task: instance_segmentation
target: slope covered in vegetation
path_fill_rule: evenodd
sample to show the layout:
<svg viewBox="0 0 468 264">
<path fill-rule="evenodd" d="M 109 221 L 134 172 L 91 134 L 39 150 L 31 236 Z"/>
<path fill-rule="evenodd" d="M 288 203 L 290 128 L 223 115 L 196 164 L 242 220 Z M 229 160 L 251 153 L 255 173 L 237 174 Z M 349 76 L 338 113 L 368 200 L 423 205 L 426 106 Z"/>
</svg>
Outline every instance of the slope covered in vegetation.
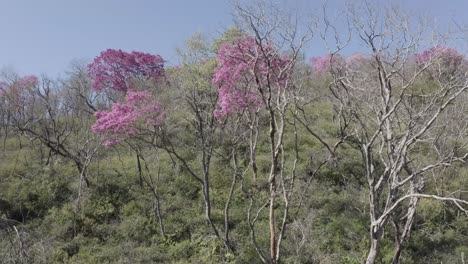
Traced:
<svg viewBox="0 0 468 264">
<path fill-rule="evenodd" d="M 336 49 L 321 57 L 303 59 L 306 42 L 316 41 L 310 25 L 300 29 L 296 22 L 277 16 L 272 21 L 264 18 L 279 13 L 260 4 L 259 9 L 237 7 L 239 25 L 212 41 L 197 33 L 179 51 L 182 63 L 176 67 L 165 67 L 163 58 L 158 55 L 109 49 L 100 53 L 90 64 L 75 62 L 62 80 L 4 73 L 0 85 L 0 131 L 2 135 L 0 170 L 0 263 L 410 263 L 463 263 L 468 250 L 467 114 L 468 62 L 463 52 L 439 43 L 423 44 L 420 31 L 411 31 L 404 17 L 389 11 L 384 21 L 375 20 L 374 13 L 349 13 L 354 39 L 368 50 L 348 56 L 343 51 L 348 44 L 335 37 Z M 322 34 L 325 41 L 335 34 L 327 22 Z"/>
</svg>

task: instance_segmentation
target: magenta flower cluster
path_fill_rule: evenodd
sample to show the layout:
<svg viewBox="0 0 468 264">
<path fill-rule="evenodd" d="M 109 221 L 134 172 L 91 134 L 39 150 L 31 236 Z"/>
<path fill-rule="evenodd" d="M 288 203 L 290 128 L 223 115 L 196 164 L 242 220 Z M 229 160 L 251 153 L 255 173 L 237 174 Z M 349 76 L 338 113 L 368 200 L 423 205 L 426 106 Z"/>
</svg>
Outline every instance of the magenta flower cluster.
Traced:
<svg viewBox="0 0 468 264">
<path fill-rule="evenodd" d="M 125 102 L 118 102 L 113 105 L 110 111 L 99 111 L 95 114 L 97 118 L 96 122 L 92 127 L 92 131 L 96 133 L 106 134 L 109 137 L 104 141 L 104 145 L 109 146 L 114 145 L 119 143 L 121 138 L 125 138 L 138 135 L 141 131 L 141 126 L 157 126 L 161 124 L 164 116 L 160 104 L 155 102 L 151 94 L 145 91 L 141 92 L 133 92 L 129 91 L 126 95 Z"/>
<path fill-rule="evenodd" d="M 138 80 L 142 80 L 151 79 L 156 80 L 164 75 L 164 60 L 158 55 L 154 55 L 135 51 L 130 53 L 119 50 L 108 49 L 95 58 L 93 62 L 88 65 L 89 75 L 93 81 L 92 88 L 98 91 L 105 90 L 112 90 L 125 93 L 125 98 L 120 102 L 115 102 L 109 111 L 99 111 L 94 114 L 98 118 L 92 127 L 92 131 L 96 133 L 104 134 L 106 138 L 103 145 L 110 146 L 120 143 L 121 139 L 137 136 L 141 133 L 145 126 L 158 126 L 162 123 L 164 116 L 161 105 L 155 99 L 153 94 L 148 91 L 138 91 L 138 87 L 131 84 Z"/>
<path fill-rule="evenodd" d="M 242 37 L 231 43 L 226 43 L 221 46 L 217 57 L 218 63 L 212 80 L 213 84 L 219 85 L 219 93 L 218 108 L 214 113 L 218 119 L 222 119 L 232 113 L 239 112 L 245 110 L 256 110 L 262 105 L 262 94 L 267 87 L 279 89 L 284 88 L 289 72 L 285 69 L 289 63 L 289 59 L 285 57 L 281 57 L 271 43 L 261 45 L 257 43 L 255 39 L 251 37 Z"/>
<path fill-rule="evenodd" d="M 164 60 L 158 55 L 154 55 L 135 51 L 130 53 L 119 50 L 109 49 L 100 53 L 100 56 L 96 57 L 92 63 L 88 65 L 89 75 L 93 81 L 92 87 L 96 90 L 101 90 L 108 89 L 125 92 L 131 89 L 131 80 L 140 79 L 157 79 L 164 74 Z"/>
</svg>

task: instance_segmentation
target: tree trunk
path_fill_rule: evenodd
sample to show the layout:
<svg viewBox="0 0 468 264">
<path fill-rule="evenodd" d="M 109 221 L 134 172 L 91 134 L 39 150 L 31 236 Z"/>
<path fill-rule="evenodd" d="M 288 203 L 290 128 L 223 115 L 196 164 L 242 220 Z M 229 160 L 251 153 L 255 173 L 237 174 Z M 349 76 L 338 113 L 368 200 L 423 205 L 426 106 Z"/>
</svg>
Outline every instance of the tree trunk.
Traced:
<svg viewBox="0 0 468 264">
<path fill-rule="evenodd" d="M 218 231 L 215 226 L 211 218 L 211 206 L 209 190 L 209 184 L 208 177 L 205 177 L 204 182 L 203 180 L 202 188 L 204 193 L 205 211 L 205 218 L 207 222 L 211 227 L 213 231 L 217 238 L 220 238 Z"/>
<path fill-rule="evenodd" d="M 90 187 L 90 183 L 88 179 L 86 174 L 87 166 L 85 166 L 82 162 L 77 160 L 78 159 L 74 159 L 76 166 L 80 174 L 80 184 L 83 179 L 85 183 L 88 188 Z M 81 184 L 80 185 L 81 187 Z"/>
<path fill-rule="evenodd" d="M 154 189 L 155 203 L 155 212 L 158 219 L 160 232 L 163 237 L 164 240 L 168 239 L 167 238 L 165 231 L 163 220 L 160 207 L 160 202 L 159 198 L 156 194 L 156 192 Z"/>
<path fill-rule="evenodd" d="M 276 189 L 275 183 L 275 179 L 273 178 L 272 182 L 270 184 L 270 199 L 269 216 L 270 236 L 270 247 L 271 263 L 273 264 L 277 263 L 276 241 L 275 220 L 275 216 L 274 212 Z"/>
<path fill-rule="evenodd" d="M 371 232 L 370 238 L 371 244 L 370 249 L 367 257 L 366 264 L 375 264 L 376 259 L 378 250 L 378 240 L 376 237 L 375 233 L 372 231 Z"/>
<path fill-rule="evenodd" d="M 137 159 L 137 165 L 139 176 L 139 183 L 140 187 L 143 187 L 143 180 L 142 169 L 141 165 L 140 156 L 138 152 L 137 153 L 136 157 Z"/>
<path fill-rule="evenodd" d="M 395 248 L 395 252 L 392 260 L 392 264 L 399 264 L 400 262 L 400 257 L 402 249 L 402 243 L 399 242 L 401 241 L 397 241 L 396 244 Z"/>
<path fill-rule="evenodd" d="M 234 170 L 233 177 L 229 193 L 226 202 L 224 212 L 224 242 L 226 247 L 230 252 L 234 251 L 231 244 L 229 237 L 229 216 L 230 206 L 235 187 L 237 180 L 237 158 L 235 152 L 233 157 L 234 163 Z"/>
<path fill-rule="evenodd" d="M 400 236 L 398 233 L 399 231 L 396 225 L 396 228 L 397 236 L 395 240 L 395 250 L 394 255 L 392 259 L 392 264 L 399 264 L 400 262 L 401 253 L 403 249 L 403 244 L 405 240 L 407 240 L 410 234 L 414 219 L 416 211 L 416 208 L 420 198 L 414 197 L 412 199 L 411 197 L 410 205 L 407 211 L 407 219 L 403 230 Z M 414 182 L 411 183 L 412 193 L 417 193 L 417 187 L 416 185 Z"/>
</svg>

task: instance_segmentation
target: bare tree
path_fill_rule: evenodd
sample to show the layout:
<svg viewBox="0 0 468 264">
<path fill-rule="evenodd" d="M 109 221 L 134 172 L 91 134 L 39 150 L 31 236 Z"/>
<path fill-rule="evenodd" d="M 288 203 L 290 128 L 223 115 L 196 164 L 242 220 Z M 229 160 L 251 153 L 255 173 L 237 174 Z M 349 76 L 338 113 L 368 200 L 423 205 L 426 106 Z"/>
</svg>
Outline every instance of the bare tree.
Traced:
<svg viewBox="0 0 468 264">
<path fill-rule="evenodd" d="M 43 147 L 49 150 L 49 154 L 47 158 L 47 164 L 51 156 L 55 155 L 73 163 L 79 172 L 79 187 L 75 205 L 75 212 L 79 211 L 84 183 L 89 187 L 88 169 L 100 146 L 100 140 L 89 130 L 94 118 L 89 106 L 76 99 L 78 93 L 87 98 L 87 103 L 91 102 L 87 94 L 80 94 L 88 87 L 77 87 L 86 84 L 76 80 L 72 75 L 69 80 L 59 81 L 54 81 L 44 77 L 39 81 L 33 77 L 16 78 L 10 85 L 10 89 L 4 98 L 5 102 L 2 108 L 2 113 L 5 117 L 4 128 L 21 138 L 25 138 L 33 142 L 40 142 L 41 152 Z"/>
<path fill-rule="evenodd" d="M 348 44 L 347 40 L 341 42 L 335 27 L 326 19 L 324 40 L 335 39 L 337 49 L 331 52 L 329 59 L 332 81 L 330 88 L 345 116 L 351 123 L 347 130 L 349 144 L 357 148 L 361 153 L 369 193 L 370 247 L 366 263 L 371 264 L 376 262 L 379 244 L 387 223 L 392 222 L 395 229 L 395 254 L 392 263 L 398 263 L 403 243 L 410 233 L 419 199 L 428 198 L 452 202 L 463 211 L 467 212 L 467 202 L 450 194 L 443 196 L 425 192 L 425 183 L 431 180 L 429 173 L 443 169 L 457 162 L 465 162 L 468 156 L 466 145 L 466 128 L 465 124 L 449 130 L 443 116 L 448 111 L 465 111 L 457 102 L 465 93 L 468 88 L 468 73 L 461 54 L 450 54 L 446 52 L 449 48 L 437 46 L 425 53 L 428 57 L 423 59 L 414 54 L 421 48 L 426 32 L 423 24 L 414 31 L 411 18 L 398 9 L 390 8 L 381 14 L 369 4 L 365 4 L 360 13 L 351 7 L 347 14 L 351 34 L 356 34 L 361 44 L 368 48 L 370 55 L 357 60 L 347 59 L 339 56 L 338 52 Z M 450 139 L 450 143 L 442 142 L 442 138 Z"/>
</svg>

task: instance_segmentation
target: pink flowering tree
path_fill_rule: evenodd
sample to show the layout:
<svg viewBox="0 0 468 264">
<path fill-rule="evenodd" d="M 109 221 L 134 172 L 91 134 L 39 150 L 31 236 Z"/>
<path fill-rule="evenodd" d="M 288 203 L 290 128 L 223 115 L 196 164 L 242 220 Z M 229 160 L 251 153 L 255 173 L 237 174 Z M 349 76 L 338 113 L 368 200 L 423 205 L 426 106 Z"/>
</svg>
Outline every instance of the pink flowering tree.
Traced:
<svg viewBox="0 0 468 264">
<path fill-rule="evenodd" d="M 329 54 L 325 54 L 327 55 L 312 57 L 310 60 L 313 72 L 320 74 L 328 72 L 331 70 L 331 65 L 335 62 L 337 61 L 336 56 Z"/>
<path fill-rule="evenodd" d="M 161 106 L 156 100 L 153 94 L 145 87 L 138 85 L 138 81 L 154 81 L 159 79 L 164 76 L 164 60 L 158 55 L 154 55 L 135 51 L 130 53 L 119 50 L 108 49 L 95 58 L 93 62 L 88 65 L 89 75 L 92 80 L 92 88 L 96 91 L 115 91 L 123 94 L 124 98 L 112 105 L 110 110 L 99 111 L 95 113 L 97 120 L 91 129 L 96 133 L 107 135 L 104 144 L 108 146 L 119 143 L 121 139 L 134 137 L 141 133 L 147 125 L 151 125 L 156 126 L 161 124 L 163 116 Z"/>
<path fill-rule="evenodd" d="M 464 55 L 457 51 L 456 49 L 439 45 L 438 45 L 431 48 L 420 53 L 415 54 L 415 59 L 416 63 L 422 65 L 427 64 L 433 61 L 439 60 L 447 66 L 453 65 L 456 66 L 460 65 L 463 61 Z"/>
<path fill-rule="evenodd" d="M 6 134 L 8 130 L 23 126 L 29 122 L 33 121 L 35 117 L 37 117 L 38 112 L 35 106 L 35 102 L 37 98 L 38 77 L 30 75 L 28 76 L 18 77 L 12 81 L 0 81 L 0 109 L 2 117 L 0 121 L 2 126 Z"/>
<path fill-rule="evenodd" d="M 93 81 L 92 88 L 98 91 L 105 90 L 112 90 L 119 91 L 124 93 L 133 88 L 132 86 L 135 81 L 139 80 L 158 79 L 164 75 L 164 61 L 159 55 L 155 55 L 134 51 L 130 53 L 119 50 L 109 49 L 100 53 L 100 56 L 97 56 L 92 63 L 88 65 L 89 75 Z"/>
<path fill-rule="evenodd" d="M 310 61 L 312 72 L 318 75 L 323 75 L 329 73 L 338 74 L 338 75 L 342 74 L 346 71 L 351 70 L 363 70 L 365 64 L 367 64 L 370 62 L 369 58 L 364 55 L 360 53 L 356 53 L 349 56 L 344 56 L 337 54 L 327 54 L 322 56 L 312 57 Z"/>
<path fill-rule="evenodd" d="M 95 112 L 96 120 L 91 129 L 95 133 L 103 136 L 103 145 L 107 147 L 119 144 L 123 141 L 135 151 L 140 183 L 142 187 L 144 182 L 150 189 L 156 203 L 155 214 L 158 219 L 161 235 L 166 238 L 157 187 L 154 181 L 143 153 L 144 144 L 150 143 L 156 134 L 157 129 L 162 125 L 165 116 L 161 105 L 157 99 L 153 83 L 165 76 L 164 67 L 164 61 L 160 56 L 134 51 L 130 53 L 119 50 L 108 49 L 100 54 L 88 67 L 88 74 L 92 81 L 92 89 L 97 92 L 117 92 L 120 96 L 110 105 L 110 109 Z"/>
<path fill-rule="evenodd" d="M 281 56 L 271 43 L 259 44 L 255 38 L 247 36 L 239 38 L 232 43 L 226 43 L 220 47 L 218 55 L 218 63 L 213 80 L 214 84 L 219 85 L 219 109 L 215 111 L 216 116 L 220 119 L 232 113 L 240 112 L 245 110 L 252 111 L 256 111 L 260 108 L 272 103 L 273 96 L 282 94 L 286 88 L 291 66 L 290 60 L 286 57 Z"/>
<path fill-rule="evenodd" d="M 249 150 L 250 154 L 249 165 L 252 169 L 252 185 L 256 187 L 257 181 L 267 181 L 269 188 L 268 192 L 270 241 L 269 254 L 265 253 L 257 242 L 255 234 L 255 220 L 250 218 L 250 212 L 248 218 L 252 235 L 252 241 L 259 256 L 264 263 L 276 263 L 279 259 L 279 251 L 286 224 L 285 217 L 279 226 L 276 221 L 275 209 L 278 204 L 277 197 L 281 192 L 285 208 L 282 215 L 288 215 L 289 189 L 279 189 L 279 183 L 285 179 L 279 178 L 284 167 L 284 159 L 280 159 L 283 148 L 284 140 L 283 135 L 287 123 L 286 114 L 292 101 L 293 90 L 291 80 L 297 54 L 293 52 L 290 56 L 285 56 L 274 44 L 267 35 L 262 36 L 258 31 L 255 37 L 249 36 L 242 36 L 232 42 L 221 45 L 217 55 L 218 62 L 212 82 L 219 87 L 218 109 L 215 111 L 215 115 L 221 122 L 230 116 L 244 116 L 250 130 Z M 270 172 L 266 175 L 259 175 L 256 158 L 257 152 L 257 141 L 262 133 L 259 129 L 258 122 L 261 115 L 268 120 L 270 129 L 268 135 L 271 153 Z M 252 211 L 252 203 L 248 211 Z M 259 213 L 265 208 L 261 206 Z M 252 30 L 258 30 L 254 26 Z M 233 121 L 238 119 L 232 118 Z"/>
<path fill-rule="evenodd" d="M 129 91 L 126 95 L 124 102 L 116 102 L 109 111 L 99 111 L 95 113 L 97 119 L 95 123 L 92 127 L 92 132 L 106 134 L 107 137 L 104 142 L 104 146 L 111 146 L 120 143 L 120 140 L 127 138 L 134 137 L 140 134 L 145 127 L 152 126 L 160 126 L 163 120 L 163 113 L 160 104 L 154 101 L 151 94 L 145 91 L 141 92 L 137 92 Z"/>
<path fill-rule="evenodd" d="M 311 28 L 302 28 L 296 23 L 300 18 L 286 10 L 282 10 L 267 1 L 254 1 L 253 3 L 237 4 L 234 8 L 240 31 L 235 34 L 241 36 L 220 46 L 217 57 L 218 62 L 212 82 L 219 87 L 218 107 L 214 115 L 227 126 L 247 126 L 249 133 L 244 134 L 248 160 L 245 161 L 246 166 L 243 170 L 242 181 L 246 186 L 246 200 L 251 200 L 246 207 L 246 215 L 252 244 L 262 262 L 275 264 L 280 261 L 281 245 L 288 221 L 294 186 L 299 149 L 298 133 L 294 133 L 289 146 L 296 155 L 285 155 L 285 129 L 297 132 L 297 127 L 293 117 L 296 107 L 297 94 L 303 85 L 296 75 L 303 47 L 312 38 Z M 256 222 L 260 215 L 269 219 L 268 246 L 257 240 L 257 235 L 264 234 L 264 229 L 260 232 Z M 268 173 L 259 169 L 260 164 L 257 160 L 257 153 L 269 157 L 265 165 L 269 167 Z M 268 149 L 259 149 L 256 144 L 261 141 L 268 142 Z M 265 126 L 260 125 L 268 123 L 268 129 L 262 130 Z M 251 178 L 243 177 L 251 174 Z"/>
<path fill-rule="evenodd" d="M 34 91 L 38 84 L 38 77 L 31 75 L 22 77 L 18 77 L 14 82 L 8 82 L 4 81 L 0 82 L 0 96 L 3 100 L 5 104 L 7 104 L 11 107 L 13 107 L 19 111 L 21 107 L 22 108 L 27 107 L 30 102 L 27 101 L 32 99 Z"/>
<path fill-rule="evenodd" d="M 428 68 L 427 72 L 435 78 L 439 78 L 445 76 L 451 78 L 458 72 L 463 69 L 466 65 L 466 59 L 464 55 L 455 49 L 444 46 L 438 45 L 431 48 L 420 53 L 415 54 L 415 63 L 421 67 L 425 67 Z"/>
</svg>

